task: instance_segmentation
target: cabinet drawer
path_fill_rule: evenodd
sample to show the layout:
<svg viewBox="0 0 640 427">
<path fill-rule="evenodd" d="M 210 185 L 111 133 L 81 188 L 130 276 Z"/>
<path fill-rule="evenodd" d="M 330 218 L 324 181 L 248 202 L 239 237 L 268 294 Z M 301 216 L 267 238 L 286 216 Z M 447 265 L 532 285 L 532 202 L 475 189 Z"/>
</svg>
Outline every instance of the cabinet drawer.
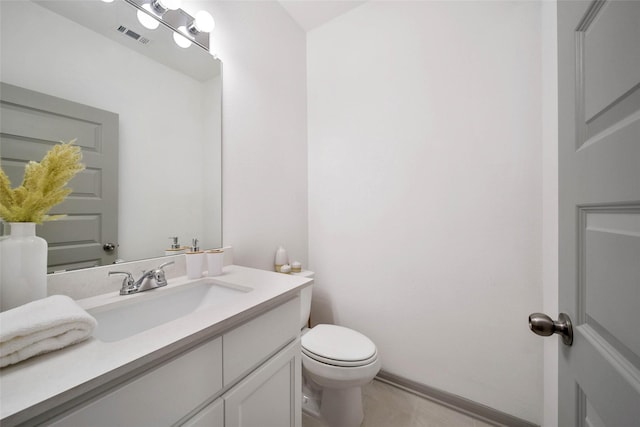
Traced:
<svg viewBox="0 0 640 427">
<path fill-rule="evenodd" d="M 54 426 L 90 426 L 94 427 L 105 426 L 150 426 L 171 425 L 215 394 L 222 388 L 222 338 L 217 338 L 147 373 L 142 375 L 96 399 L 53 423 Z"/>
<path fill-rule="evenodd" d="M 275 353 L 298 336 L 300 332 L 299 328 L 300 312 L 300 301 L 297 297 L 244 324 L 223 336 L 224 374 L 224 385 L 227 386 Z"/>
</svg>

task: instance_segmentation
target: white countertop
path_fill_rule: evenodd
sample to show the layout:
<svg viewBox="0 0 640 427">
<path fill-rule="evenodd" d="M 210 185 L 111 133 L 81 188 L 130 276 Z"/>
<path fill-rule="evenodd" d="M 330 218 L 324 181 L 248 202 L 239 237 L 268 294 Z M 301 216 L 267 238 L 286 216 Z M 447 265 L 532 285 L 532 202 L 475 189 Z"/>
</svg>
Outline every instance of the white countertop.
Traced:
<svg viewBox="0 0 640 427">
<path fill-rule="evenodd" d="M 140 368 L 220 334 L 254 316 L 293 297 L 303 288 L 311 284 L 313 279 L 232 265 L 224 267 L 223 274 L 214 278 L 219 283 L 253 288 L 253 290 L 223 306 L 200 310 L 132 336 L 115 342 L 103 342 L 93 337 L 81 343 L 53 352 L 32 358 L 0 370 L 0 418 L 2 425 L 11 425 L 24 421 Z M 126 298 L 144 298 L 146 294 L 160 291 L 187 283 L 186 277 L 170 278 L 167 287 L 128 296 L 119 296 L 117 292 L 77 301 L 86 310 Z"/>
</svg>

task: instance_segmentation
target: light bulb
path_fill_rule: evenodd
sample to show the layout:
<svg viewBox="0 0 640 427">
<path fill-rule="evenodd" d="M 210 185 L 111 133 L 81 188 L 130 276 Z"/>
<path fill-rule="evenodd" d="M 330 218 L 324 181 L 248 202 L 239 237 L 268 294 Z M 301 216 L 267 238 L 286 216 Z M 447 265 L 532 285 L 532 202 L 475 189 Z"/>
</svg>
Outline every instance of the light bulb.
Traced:
<svg viewBox="0 0 640 427">
<path fill-rule="evenodd" d="M 181 0 L 151 0 L 151 7 L 157 14 L 162 15 L 169 10 L 175 10 L 179 9 L 181 4 Z"/>
<path fill-rule="evenodd" d="M 149 29 L 154 30 L 159 26 L 160 22 L 148 14 L 138 9 L 137 14 L 138 21 L 145 27 Z M 151 12 L 151 8 L 149 4 L 145 4 L 141 7 Z"/>
<path fill-rule="evenodd" d="M 194 21 L 194 25 L 198 32 L 211 32 L 215 26 L 215 22 L 211 14 L 203 10 L 196 13 Z"/>
<path fill-rule="evenodd" d="M 174 41 L 179 47 L 183 48 L 187 48 L 191 46 L 191 41 L 181 34 L 177 32 L 174 32 L 173 35 Z M 183 27 L 179 27 L 179 31 L 183 32 L 187 29 L 186 28 L 182 26 Z"/>
<path fill-rule="evenodd" d="M 115 0 L 102 0 L 103 2 L 107 3 L 111 3 Z"/>
<path fill-rule="evenodd" d="M 176 10 L 180 8 L 181 4 L 181 0 L 157 0 L 158 2 L 163 8 L 171 10 Z"/>
</svg>

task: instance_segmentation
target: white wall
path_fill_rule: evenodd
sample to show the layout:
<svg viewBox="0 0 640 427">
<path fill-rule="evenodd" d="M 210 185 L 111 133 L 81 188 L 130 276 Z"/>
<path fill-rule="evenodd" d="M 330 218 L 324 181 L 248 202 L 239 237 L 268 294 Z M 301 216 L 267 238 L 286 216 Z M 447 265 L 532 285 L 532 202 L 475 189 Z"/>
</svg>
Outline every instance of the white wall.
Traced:
<svg viewBox="0 0 640 427">
<path fill-rule="evenodd" d="M 473 400 L 535 423 L 542 423 L 542 340 L 528 332 L 527 316 L 542 307 L 542 127 L 541 5 L 537 2 L 370 2 L 310 32 L 307 46 L 309 165 L 309 265 L 317 272 L 312 321 L 333 322 L 360 330 L 376 342 L 387 371 Z"/>
<path fill-rule="evenodd" d="M 297 259 L 307 266 L 307 170 L 306 117 L 306 49 L 305 34 L 277 2 L 253 1 L 190 1 L 188 6 L 194 10 L 199 8 L 210 10 L 216 22 L 211 49 L 223 60 L 223 244 L 234 246 L 234 259 L 236 264 L 272 270 L 276 247 L 281 244 L 288 250 L 291 259 Z"/>
</svg>

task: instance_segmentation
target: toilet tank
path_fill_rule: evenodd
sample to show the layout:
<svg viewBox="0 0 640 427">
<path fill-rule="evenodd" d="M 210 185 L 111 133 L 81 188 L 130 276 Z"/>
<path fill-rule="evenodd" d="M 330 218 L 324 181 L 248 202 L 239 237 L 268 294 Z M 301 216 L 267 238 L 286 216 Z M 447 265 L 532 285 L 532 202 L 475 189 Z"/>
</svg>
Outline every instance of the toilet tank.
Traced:
<svg viewBox="0 0 640 427">
<path fill-rule="evenodd" d="M 313 284 L 304 288 L 300 291 L 301 305 L 300 326 L 300 330 L 307 326 L 307 324 L 310 314 L 312 296 L 312 292 Z M 291 274 L 310 278 L 314 278 L 315 272 L 305 270 L 299 273 L 293 273 Z"/>
</svg>

